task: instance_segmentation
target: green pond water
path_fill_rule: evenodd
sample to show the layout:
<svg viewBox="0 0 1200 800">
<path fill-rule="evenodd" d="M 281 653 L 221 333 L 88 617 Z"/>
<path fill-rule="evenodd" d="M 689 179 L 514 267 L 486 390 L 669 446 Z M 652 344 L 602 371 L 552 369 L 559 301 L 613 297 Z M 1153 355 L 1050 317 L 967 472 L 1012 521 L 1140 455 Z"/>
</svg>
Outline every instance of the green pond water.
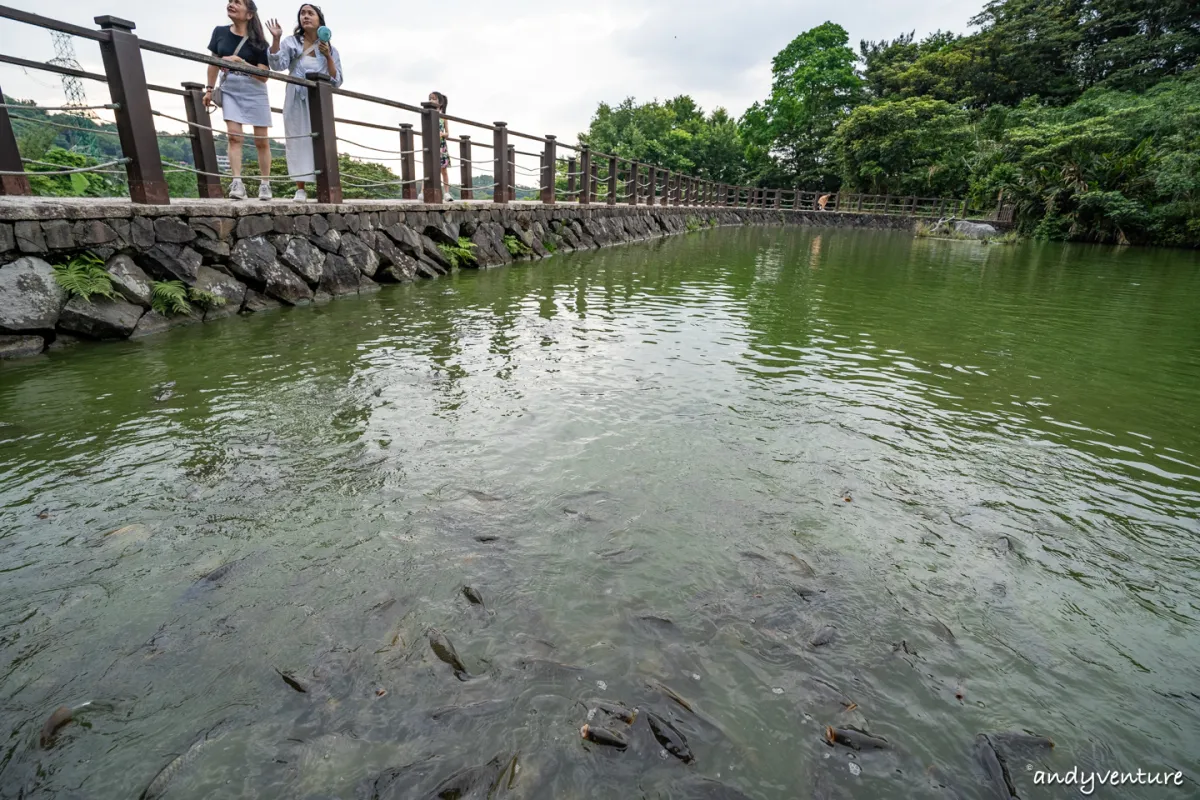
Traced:
<svg viewBox="0 0 1200 800">
<path fill-rule="evenodd" d="M 1183 772 L 1182 786 L 1097 787 L 1095 797 L 1193 798 L 1200 794 L 1200 261 L 1187 252 L 918 240 L 892 232 L 725 229 L 399 287 L 378 294 L 185 329 L 140 342 L 76 347 L 0 370 L 0 798 L 137 798 L 173 758 L 200 744 L 150 795 L 172 798 L 989 798 L 1003 796 L 980 762 L 975 735 L 1021 731 L 1053 738 L 1055 749 L 997 744 L 1020 798 L 1078 796 L 1078 789 L 1035 785 L 1038 770 Z M 863 729 L 891 744 L 862 753 L 824 741 L 825 727 Z M 38 735 L 53 710 L 91 702 L 43 748 Z M 431 650 L 431 627 L 453 642 L 465 672 L 460 677 Z M 624 751 L 582 741 L 587 721 L 626 737 Z M 640 709 L 632 727 L 595 713 L 599 699 Z M 687 764 L 656 739 L 650 720 L 687 740 Z M 478 589 L 485 606 L 469 604 L 463 586 Z"/>
</svg>

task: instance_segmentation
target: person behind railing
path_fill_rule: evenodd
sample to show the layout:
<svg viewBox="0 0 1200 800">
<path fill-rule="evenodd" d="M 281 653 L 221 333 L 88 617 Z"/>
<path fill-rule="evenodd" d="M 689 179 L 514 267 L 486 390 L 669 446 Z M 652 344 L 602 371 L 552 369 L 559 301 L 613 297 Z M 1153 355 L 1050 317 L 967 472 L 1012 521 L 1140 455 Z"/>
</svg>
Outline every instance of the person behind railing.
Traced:
<svg viewBox="0 0 1200 800">
<path fill-rule="evenodd" d="M 448 102 L 447 97 L 441 93 L 436 91 L 429 94 L 429 101 L 438 105 L 439 113 L 440 161 L 440 165 L 445 201 L 452 202 L 453 198 L 450 192 L 450 184 L 448 175 L 451 162 L 448 150 L 448 139 L 450 135 L 447 122 L 444 117 Z"/>
<path fill-rule="evenodd" d="M 230 190 L 230 199 L 243 200 L 247 195 L 241 176 L 244 135 L 243 125 L 253 126 L 261 176 L 270 176 L 272 160 L 268 130 L 272 123 L 271 108 L 265 78 L 223 69 L 209 65 L 204 102 L 211 106 L 218 75 L 221 71 L 221 109 L 227 128 L 228 153 L 233 180 Z M 267 45 L 255 0 L 229 0 L 226 10 L 232 25 L 215 27 L 209 46 L 212 55 L 232 63 L 242 63 L 266 70 L 270 68 Z M 260 183 L 259 200 L 270 201 L 272 196 L 269 180 L 265 177 Z"/>
<path fill-rule="evenodd" d="M 317 31 L 327 25 L 320 7 L 307 3 L 299 8 L 297 25 L 292 35 L 281 41 L 282 28 L 276 19 L 269 20 L 267 27 L 273 39 L 270 49 L 270 67 L 276 71 L 289 73 L 293 77 L 303 78 L 309 73 L 321 73 L 327 75 L 335 87 L 343 84 L 343 72 L 338 51 L 328 42 L 319 40 Z M 312 132 L 307 87 L 289 83 L 284 104 L 284 118 L 288 172 L 296 182 L 297 190 L 293 200 L 297 202 L 307 202 L 306 183 L 315 182 L 314 165 L 314 141 L 310 138 L 290 138 L 309 136 Z"/>
</svg>

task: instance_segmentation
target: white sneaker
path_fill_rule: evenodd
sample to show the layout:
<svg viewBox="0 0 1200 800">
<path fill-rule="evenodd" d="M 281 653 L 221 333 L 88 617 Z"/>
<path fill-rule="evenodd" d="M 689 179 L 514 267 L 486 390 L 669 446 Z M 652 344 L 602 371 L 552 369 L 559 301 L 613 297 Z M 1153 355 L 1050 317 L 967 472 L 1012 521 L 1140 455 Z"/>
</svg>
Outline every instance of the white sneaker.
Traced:
<svg viewBox="0 0 1200 800">
<path fill-rule="evenodd" d="M 230 186 L 229 196 L 231 200 L 244 200 L 247 196 L 246 190 L 242 180 L 239 178 L 234 178 Z"/>
<path fill-rule="evenodd" d="M 261 201 L 269 201 L 273 200 L 273 195 L 269 181 L 262 181 L 259 188 L 258 199 Z"/>
<path fill-rule="evenodd" d="M 308 198 L 305 189 L 298 189 L 293 197 L 293 201 L 297 203 L 306 203 Z"/>
</svg>

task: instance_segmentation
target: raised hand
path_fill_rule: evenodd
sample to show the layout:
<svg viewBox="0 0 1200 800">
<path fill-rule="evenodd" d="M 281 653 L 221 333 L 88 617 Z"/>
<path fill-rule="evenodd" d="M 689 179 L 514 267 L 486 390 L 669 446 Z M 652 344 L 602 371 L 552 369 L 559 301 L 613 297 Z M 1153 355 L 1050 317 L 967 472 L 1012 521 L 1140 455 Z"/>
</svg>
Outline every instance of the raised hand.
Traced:
<svg viewBox="0 0 1200 800">
<path fill-rule="evenodd" d="M 273 18 L 266 22 L 267 29 L 275 41 L 279 41 L 283 32 L 282 27 L 277 19 Z"/>
</svg>

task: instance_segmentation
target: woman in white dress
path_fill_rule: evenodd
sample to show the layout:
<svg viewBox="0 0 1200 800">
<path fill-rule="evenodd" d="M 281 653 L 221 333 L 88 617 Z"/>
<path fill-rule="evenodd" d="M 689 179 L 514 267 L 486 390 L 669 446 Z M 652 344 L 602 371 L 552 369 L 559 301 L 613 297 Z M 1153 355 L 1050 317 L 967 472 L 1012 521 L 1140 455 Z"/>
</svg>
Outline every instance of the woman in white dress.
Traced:
<svg viewBox="0 0 1200 800">
<path fill-rule="evenodd" d="M 303 4 L 299 9 L 297 27 L 292 35 L 281 41 L 282 27 L 276 19 L 269 20 L 268 27 L 273 39 L 269 54 L 271 69 L 303 79 L 308 73 L 322 73 L 329 76 L 334 86 L 342 86 L 343 72 L 338 51 L 327 42 L 318 41 L 318 30 L 326 25 L 321 9 L 313 4 Z M 294 199 L 297 203 L 307 201 L 306 183 L 315 182 L 314 165 L 314 141 L 310 138 L 289 138 L 309 135 L 312 131 L 307 88 L 289 83 L 286 90 L 284 117 L 288 171 L 296 181 L 297 190 Z"/>
<path fill-rule="evenodd" d="M 218 75 L 222 74 L 222 114 L 226 123 L 228 152 L 233 179 L 230 191 L 230 199 L 241 200 L 247 197 L 241 175 L 242 171 L 243 125 L 250 125 L 253 129 L 261 176 L 270 175 L 271 157 L 270 142 L 267 138 L 272 121 L 266 78 L 221 69 L 214 65 L 208 68 L 204 104 L 212 106 L 212 91 L 217 84 Z M 216 27 L 208 47 L 213 56 L 232 63 L 242 63 L 263 69 L 270 69 L 265 39 L 254 0 L 228 0 L 226 10 L 232 25 Z M 272 200 L 270 183 L 264 179 L 260 184 L 259 200 Z"/>
</svg>

